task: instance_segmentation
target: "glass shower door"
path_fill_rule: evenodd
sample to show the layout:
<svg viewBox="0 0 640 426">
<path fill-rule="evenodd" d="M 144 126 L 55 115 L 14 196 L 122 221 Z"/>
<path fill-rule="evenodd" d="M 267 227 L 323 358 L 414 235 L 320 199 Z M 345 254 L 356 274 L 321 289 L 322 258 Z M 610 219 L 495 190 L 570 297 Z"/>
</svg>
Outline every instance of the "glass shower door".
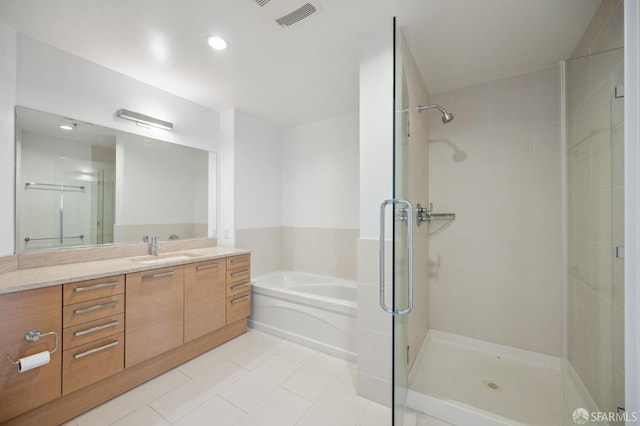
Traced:
<svg viewBox="0 0 640 426">
<path fill-rule="evenodd" d="M 578 416 L 597 412 L 607 416 L 611 425 L 623 424 L 625 409 L 624 338 L 624 112 L 624 52 L 622 48 L 566 61 L 565 67 L 566 113 L 567 221 L 568 279 L 566 306 L 566 354 L 564 374 L 564 425 L 570 425 L 583 420 Z"/>
<path fill-rule="evenodd" d="M 412 203 L 408 201 L 409 139 L 409 98 L 400 45 L 400 33 L 394 21 L 394 135 L 393 147 L 394 157 L 393 194 L 394 199 L 392 252 L 393 314 L 393 414 L 394 425 L 404 425 L 408 385 L 409 316 L 413 306 L 412 289 L 413 238 L 414 214 Z"/>
</svg>

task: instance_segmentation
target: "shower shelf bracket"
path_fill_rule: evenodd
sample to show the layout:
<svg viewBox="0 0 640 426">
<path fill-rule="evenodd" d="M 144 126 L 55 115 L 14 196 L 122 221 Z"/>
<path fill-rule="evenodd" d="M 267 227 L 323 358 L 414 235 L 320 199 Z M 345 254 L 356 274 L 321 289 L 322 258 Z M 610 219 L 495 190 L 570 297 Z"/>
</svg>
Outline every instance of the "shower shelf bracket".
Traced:
<svg viewBox="0 0 640 426">
<path fill-rule="evenodd" d="M 416 216 L 417 226 L 421 226 L 422 222 L 440 221 L 438 220 L 454 221 L 456 216 L 455 213 L 433 213 L 433 203 L 429 203 L 429 207 L 427 208 L 422 207 L 420 203 L 417 203 Z"/>
</svg>

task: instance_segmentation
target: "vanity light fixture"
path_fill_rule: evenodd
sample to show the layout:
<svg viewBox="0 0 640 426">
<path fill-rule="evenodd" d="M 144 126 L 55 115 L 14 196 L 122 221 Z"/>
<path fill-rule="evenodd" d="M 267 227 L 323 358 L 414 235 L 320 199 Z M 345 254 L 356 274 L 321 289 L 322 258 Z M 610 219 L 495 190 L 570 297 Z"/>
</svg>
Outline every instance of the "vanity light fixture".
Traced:
<svg viewBox="0 0 640 426">
<path fill-rule="evenodd" d="M 119 109 L 116 113 L 117 117 L 127 119 L 135 122 L 139 125 L 144 126 L 159 128 L 167 130 L 173 130 L 173 123 L 165 121 L 152 117 L 139 113 L 131 111 L 124 109 Z"/>
<path fill-rule="evenodd" d="M 218 36 L 211 36 L 207 39 L 208 43 L 213 49 L 218 50 L 224 50 L 228 47 L 228 43 L 222 38 Z"/>
</svg>

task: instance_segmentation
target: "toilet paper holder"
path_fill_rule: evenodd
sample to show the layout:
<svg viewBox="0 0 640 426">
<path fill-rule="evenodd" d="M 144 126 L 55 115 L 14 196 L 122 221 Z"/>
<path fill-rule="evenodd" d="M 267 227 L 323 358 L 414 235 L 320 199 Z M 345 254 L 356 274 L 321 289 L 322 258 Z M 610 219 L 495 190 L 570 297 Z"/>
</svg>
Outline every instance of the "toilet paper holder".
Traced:
<svg viewBox="0 0 640 426">
<path fill-rule="evenodd" d="M 58 349 L 59 335 L 56 331 L 46 332 L 48 333 L 42 333 L 39 331 L 34 329 L 27 332 L 24 336 L 25 340 L 33 342 L 38 341 L 42 337 L 51 335 L 55 335 L 55 342 L 53 350 L 48 352 L 51 354 L 55 353 Z M 13 365 L 18 365 L 20 361 L 15 361 L 8 355 L 6 355 L 6 359 Z"/>
</svg>

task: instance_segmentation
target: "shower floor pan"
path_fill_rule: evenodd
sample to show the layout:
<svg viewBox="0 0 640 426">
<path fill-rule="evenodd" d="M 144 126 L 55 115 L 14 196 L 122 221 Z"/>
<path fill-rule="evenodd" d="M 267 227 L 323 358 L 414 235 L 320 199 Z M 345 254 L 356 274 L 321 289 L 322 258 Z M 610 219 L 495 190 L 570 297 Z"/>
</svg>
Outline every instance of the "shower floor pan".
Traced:
<svg viewBox="0 0 640 426">
<path fill-rule="evenodd" d="M 430 330 L 417 357 L 409 376 L 409 390 L 406 404 L 411 408 L 455 425 L 491 426 L 504 425 L 561 425 L 562 408 L 561 387 L 561 360 L 557 358 L 442 332 Z"/>
</svg>

